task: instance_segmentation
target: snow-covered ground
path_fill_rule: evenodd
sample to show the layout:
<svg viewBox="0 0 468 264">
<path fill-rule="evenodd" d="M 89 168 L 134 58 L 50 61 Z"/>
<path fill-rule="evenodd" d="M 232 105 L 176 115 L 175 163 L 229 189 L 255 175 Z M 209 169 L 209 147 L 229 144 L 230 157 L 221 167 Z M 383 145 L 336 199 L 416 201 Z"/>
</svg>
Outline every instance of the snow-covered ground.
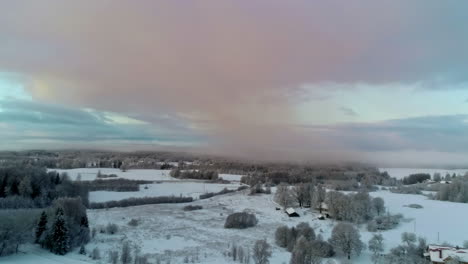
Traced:
<svg viewBox="0 0 468 264">
<path fill-rule="evenodd" d="M 412 174 L 421 173 L 427 173 L 433 176 L 435 172 L 436 173 L 440 173 L 443 178 L 448 172 L 451 176 L 455 173 L 457 175 L 466 175 L 464 174 L 468 172 L 468 169 L 456 169 L 452 170 L 442 169 L 438 169 L 418 168 L 379 168 L 379 171 L 382 172 L 387 171 L 391 177 L 394 177 L 398 179 L 401 179 Z"/>
<path fill-rule="evenodd" d="M 184 205 L 152 205 L 128 208 L 117 208 L 106 210 L 90 210 L 90 220 L 93 225 L 104 225 L 111 219 L 124 228 L 124 233 L 114 238 L 117 243 L 124 236 L 133 241 L 139 241 L 144 252 L 155 255 L 168 250 L 168 245 L 180 242 L 176 247 L 172 248 L 173 254 L 181 257 L 174 257 L 172 263 L 182 263 L 184 256 L 194 254 L 198 251 L 200 255 L 200 263 L 235 263 L 223 256 L 223 252 L 227 250 L 229 242 L 251 247 L 256 239 L 266 238 L 273 247 L 272 264 L 289 263 L 290 254 L 285 250 L 276 246 L 274 242 L 274 234 L 277 227 L 283 224 L 294 226 L 303 221 L 307 222 L 320 234 L 326 239 L 330 238 L 331 231 L 336 222 L 332 220 L 321 221 L 316 219 L 317 214 L 305 209 L 299 211 L 301 218 L 290 218 L 280 211 L 275 210 L 276 205 L 272 200 L 274 195 L 266 195 L 250 196 L 245 193 L 234 193 L 195 202 L 195 204 L 204 206 L 203 210 L 190 212 L 181 210 Z M 406 219 L 396 229 L 384 232 L 386 251 L 400 244 L 402 232 L 413 232 L 426 238 L 429 243 L 448 242 L 453 244 L 460 245 L 468 238 L 468 230 L 466 226 L 466 220 L 468 216 L 468 204 L 463 204 L 428 200 L 425 196 L 417 195 L 396 194 L 386 191 L 379 191 L 370 194 L 374 197 L 383 197 L 391 214 L 402 213 Z M 256 227 L 243 230 L 227 230 L 223 228 L 224 221 L 230 213 L 246 210 L 255 213 L 259 221 Z M 125 225 L 130 219 L 129 215 L 142 219 L 142 225 L 136 228 L 129 228 Z M 371 263 L 370 252 L 365 251 L 361 256 L 353 259 L 353 263 Z M 373 233 L 366 231 L 365 225 L 360 227 L 362 239 L 365 243 L 370 239 Z M 404 206 L 413 203 L 422 205 L 424 209 L 415 209 Z M 103 241 L 106 245 L 110 237 L 106 236 Z M 450 224 L 446 223 L 450 218 Z"/>
<path fill-rule="evenodd" d="M 123 178 L 133 180 L 161 181 L 168 180 L 178 180 L 171 177 L 170 174 L 170 170 L 141 169 L 129 170 L 124 172 L 119 169 L 105 168 L 79 168 L 77 169 L 48 169 L 48 171 L 56 171 L 59 173 L 67 173 L 69 177 L 73 180 L 77 179 L 78 175 L 81 175 L 81 180 L 95 180 L 97 175 L 99 171 L 103 174 L 107 175 L 114 174 L 118 176 L 118 178 Z M 103 178 L 106 179 L 116 179 L 114 178 Z"/>
<path fill-rule="evenodd" d="M 238 184 L 216 184 L 199 182 L 193 181 L 194 182 L 186 181 L 181 181 L 177 182 L 164 182 L 157 184 L 148 184 L 140 185 L 140 191 L 136 192 L 124 192 L 102 191 L 98 191 L 90 192 L 89 198 L 91 202 L 103 202 L 115 200 L 120 200 L 135 197 L 133 198 L 164 196 L 180 196 L 198 198 L 202 194 L 209 192 L 218 192 L 226 188 L 230 190 L 235 190 L 242 185 Z"/>
<path fill-rule="evenodd" d="M 232 242 L 250 249 L 256 240 L 266 238 L 273 248 L 272 264 L 289 263 L 290 253 L 274 244 L 274 235 L 276 228 L 282 225 L 294 226 L 301 222 L 307 222 L 327 240 L 336 221 L 330 220 L 321 221 L 316 219 L 318 214 L 307 209 L 298 209 L 300 218 L 289 218 L 281 211 L 275 210 L 276 205 L 272 200 L 274 195 L 263 195 L 249 196 L 247 190 L 194 202 L 193 205 L 201 205 L 204 209 L 188 212 L 183 210 L 184 204 L 165 204 L 94 210 L 88 211 L 91 228 L 98 228 L 112 222 L 119 226 L 119 232 L 115 235 L 97 234 L 95 239 L 87 246 L 88 252 L 96 246 L 104 257 L 108 251 L 121 249 L 122 241 L 127 240 L 140 248 L 143 254 L 149 254 L 151 264 L 155 263 L 158 256 L 162 258 L 162 264 L 170 257 L 172 263 L 182 263 L 186 256 L 190 259 L 198 256 L 198 263 L 236 263 L 223 255 Z M 429 200 L 425 196 L 419 195 L 396 194 L 386 191 L 371 192 L 372 197 L 383 197 L 391 214 L 402 213 L 406 219 L 396 229 L 383 232 L 386 250 L 399 245 L 402 232 L 413 232 L 426 238 L 430 244 L 446 242 L 460 246 L 464 240 L 468 240 L 468 230 L 465 223 L 468 218 L 468 204 L 463 204 Z M 231 213 L 245 210 L 255 213 L 259 221 L 256 227 L 243 230 L 230 230 L 223 227 L 226 217 Z M 32 263 L 36 264 L 49 263 L 81 263 L 82 257 L 75 252 L 64 257 L 52 256 L 55 261 L 39 262 L 32 258 L 28 261 L 27 256 L 21 255 L 0 259 L 0 263 Z M 366 250 L 361 256 L 352 259 L 352 263 L 371 264 L 370 252 Z M 362 239 L 366 244 L 372 235 L 363 224 L 360 228 Z M 129 226 L 128 222 L 133 218 L 140 219 L 140 224 L 136 227 Z M 409 204 L 421 204 L 423 209 L 404 207 Z M 175 183 L 166 187 L 175 187 Z M 47 258 L 52 255 L 45 253 Z M 36 249 L 34 255 L 41 249 Z M 57 261 L 62 257 L 64 261 Z"/>
<path fill-rule="evenodd" d="M 226 174 L 219 174 L 219 177 L 225 180 L 237 182 L 241 182 L 240 181 L 243 175 Z"/>
<path fill-rule="evenodd" d="M 402 213 L 404 218 L 410 220 L 406 223 L 401 224 L 397 229 L 391 230 L 383 233 L 384 238 L 386 239 L 387 249 L 398 246 L 402 232 L 412 232 L 419 236 L 425 237 L 429 243 L 438 243 L 447 242 L 454 245 L 462 246 L 464 241 L 468 240 L 468 228 L 466 220 L 468 219 L 468 204 L 431 200 L 422 195 L 400 194 L 392 193 L 388 191 L 377 191 L 369 194 L 373 197 L 380 197 L 384 199 L 388 210 L 391 214 Z M 404 206 L 410 204 L 418 204 L 424 207 L 421 209 L 416 209 Z M 371 238 L 367 234 L 363 234 L 364 237 Z"/>
</svg>

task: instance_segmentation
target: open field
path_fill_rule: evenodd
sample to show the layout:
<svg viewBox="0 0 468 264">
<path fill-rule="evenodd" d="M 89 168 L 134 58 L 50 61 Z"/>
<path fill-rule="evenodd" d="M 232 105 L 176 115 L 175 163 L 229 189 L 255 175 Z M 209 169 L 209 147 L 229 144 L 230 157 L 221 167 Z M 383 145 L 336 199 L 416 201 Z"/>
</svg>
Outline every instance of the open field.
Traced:
<svg viewBox="0 0 468 264">
<path fill-rule="evenodd" d="M 196 200 L 202 194 L 209 192 L 218 192 L 226 188 L 230 190 L 235 190 L 242 185 L 238 184 L 219 184 L 205 183 L 198 181 L 188 182 L 190 181 L 181 181 L 177 182 L 163 182 L 156 184 L 146 184 L 140 185 L 140 191 L 136 192 L 125 192 L 103 191 L 96 191 L 90 192 L 90 202 L 103 202 L 115 200 L 120 200 L 135 197 L 134 198 L 164 196 L 175 196 L 192 197 Z"/>
<path fill-rule="evenodd" d="M 394 177 L 398 179 L 401 179 L 408 176 L 412 174 L 421 173 L 426 173 L 431 175 L 432 177 L 435 173 L 439 173 L 444 177 L 447 173 L 451 175 L 455 174 L 458 175 L 466 175 L 464 174 L 468 172 L 468 169 L 455 169 L 451 170 L 443 169 L 437 169 L 417 168 L 379 168 L 379 171 L 382 172 L 387 171 L 391 177 Z"/>
<path fill-rule="evenodd" d="M 97 234 L 96 238 L 87 246 L 88 250 L 98 246 L 103 254 L 111 249 L 120 248 L 122 241 L 128 240 L 141 249 L 141 253 L 148 254 L 153 264 L 159 258 L 166 260 L 170 258 L 173 263 L 183 263 L 184 258 L 198 258 L 200 263 L 235 263 L 223 255 L 232 243 L 251 248 L 256 239 L 266 238 L 273 247 L 272 264 L 289 263 L 290 254 L 284 249 L 277 247 L 274 242 L 274 231 L 281 225 L 294 226 L 301 222 L 307 222 L 327 240 L 336 221 L 331 220 L 317 221 L 317 214 L 307 209 L 298 209 L 301 218 L 289 218 L 281 211 L 276 211 L 272 195 L 263 195 L 249 196 L 246 191 L 196 201 L 191 204 L 204 206 L 202 210 L 188 212 L 183 210 L 184 204 L 165 204 L 95 210 L 88 210 L 91 228 L 99 228 L 113 222 L 119 226 L 119 232 L 115 235 Z M 468 204 L 461 204 L 429 200 L 421 195 L 396 194 L 386 191 L 371 192 L 372 197 L 382 197 L 391 213 L 402 213 L 406 219 L 396 229 L 383 232 L 386 250 L 399 245 L 401 232 L 414 232 L 419 236 L 426 237 L 429 243 L 446 242 L 459 245 L 467 239 L 466 220 L 468 213 Z M 245 210 L 255 213 L 259 221 L 256 227 L 243 230 L 229 230 L 222 227 L 228 214 Z M 369 251 L 364 251 L 360 257 L 353 258 L 353 263 L 371 263 Z M 53 257 L 66 259 L 65 263 L 78 263 L 80 262 L 66 262 L 70 257 L 74 261 L 79 261 L 82 256 L 73 253 L 63 257 Z M 362 240 L 366 243 L 373 234 L 360 227 Z M 404 206 L 409 203 L 416 203 L 422 205 L 424 209 L 413 209 Z M 133 217 L 141 222 L 137 227 L 132 227 L 127 224 Z M 16 264 L 16 258 L 21 259 L 20 255 L 8 258 Z"/>
</svg>

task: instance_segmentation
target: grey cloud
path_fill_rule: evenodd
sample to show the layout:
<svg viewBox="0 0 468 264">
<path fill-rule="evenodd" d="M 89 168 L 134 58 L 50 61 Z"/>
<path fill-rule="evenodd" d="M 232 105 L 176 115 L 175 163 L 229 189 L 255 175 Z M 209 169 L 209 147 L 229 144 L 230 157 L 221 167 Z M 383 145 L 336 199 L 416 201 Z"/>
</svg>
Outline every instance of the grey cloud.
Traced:
<svg viewBox="0 0 468 264">
<path fill-rule="evenodd" d="M 0 103 L 0 123 L 7 124 L 10 128 L 10 133 L 3 132 L 4 139 L 13 140 L 19 143 L 29 141 L 45 141 L 52 140 L 60 144 L 62 144 L 72 141 L 87 143 L 94 142 L 94 144 L 103 141 L 113 141 L 116 145 L 120 142 L 134 142 L 159 143 L 170 142 L 175 145 L 177 142 L 190 143 L 195 143 L 203 138 L 190 130 L 186 127 L 182 131 L 182 125 L 178 125 L 179 130 L 170 130 L 174 127 L 169 126 L 170 122 L 137 125 L 133 124 L 114 124 L 102 113 L 95 111 L 87 111 L 56 105 L 44 104 L 30 101 L 14 100 L 2 100 Z M 11 133 L 11 131 L 16 131 L 19 133 Z"/>
</svg>

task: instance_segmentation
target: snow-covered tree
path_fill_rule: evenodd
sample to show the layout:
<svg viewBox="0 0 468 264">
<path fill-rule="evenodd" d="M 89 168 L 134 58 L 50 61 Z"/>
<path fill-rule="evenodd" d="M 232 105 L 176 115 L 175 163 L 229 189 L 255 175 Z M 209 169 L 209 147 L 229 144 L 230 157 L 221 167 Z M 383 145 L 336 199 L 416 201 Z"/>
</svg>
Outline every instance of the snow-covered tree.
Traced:
<svg viewBox="0 0 468 264">
<path fill-rule="evenodd" d="M 323 207 L 322 209 L 322 205 L 325 200 L 326 196 L 326 192 L 322 185 L 318 185 L 312 193 L 311 202 L 312 209 L 318 208 L 320 213 L 322 213 Z"/>
<path fill-rule="evenodd" d="M 109 251 L 108 255 L 109 257 L 108 262 L 112 264 L 116 264 L 118 263 L 119 255 L 118 251 Z"/>
<path fill-rule="evenodd" d="M 267 242 L 266 240 L 257 240 L 253 248 L 253 257 L 255 264 L 268 264 L 269 262 L 269 258 L 270 258 L 272 254 L 271 247 Z"/>
<path fill-rule="evenodd" d="M 311 255 L 313 256 L 317 256 L 321 258 L 328 258 L 333 256 L 334 255 L 334 251 L 333 248 L 328 242 L 319 240 L 315 240 L 310 242 L 310 247 Z"/>
<path fill-rule="evenodd" d="M 45 211 L 44 210 L 41 214 L 41 215 L 35 230 L 35 243 L 41 243 L 43 239 L 43 234 L 44 236 L 46 229 L 47 231 L 47 215 Z"/>
<path fill-rule="evenodd" d="M 283 226 L 278 227 L 275 233 L 275 239 L 276 243 L 279 247 L 283 247 L 283 248 L 287 247 L 288 241 L 288 235 L 289 229 L 287 226 L 283 225 Z"/>
<path fill-rule="evenodd" d="M 95 247 L 92 252 L 91 254 L 91 258 L 94 260 L 100 260 L 101 258 L 101 256 L 99 248 Z"/>
<path fill-rule="evenodd" d="M 21 181 L 18 187 L 19 194 L 24 197 L 31 197 L 33 191 L 31 183 L 31 179 L 29 176 L 25 176 Z"/>
<path fill-rule="evenodd" d="M 311 261 L 310 248 L 310 244 L 308 240 L 303 236 L 302 236 L 297 239 L 297 240 L 291 255 L 290 264 L 309 264 Z"/>
<path fill-rule="evenodd" d="M 384 211 L 385 213 L 385 204 L 384 200 L 380 197 L 377 197 L 372 199 L 372 205 L 373 209 L 377 214 L 377 216 L 380 216 Z"/>
<path fill-rule="evenodd" d="M 416 242 L 416 235 L 413 233 L 404 232 L 401 236 L 402 242 L 406 243 L 409 246 L 414 243 Z"/>
<path fill-rule="evenodd" d="M 348 257 L 346 258 L 350 259 L 352 254 L 358 255 L 360 254 L 364 246 L 363 242 L 360 240 L 360 236 L 359 232 L 353 225 L 346 223 L 339 223 L 333 228 L 331 237 L 329 241 L 333 246 L 337 250 Z"/>
<path fill-rule="evenodd" d="M 374 234 L 372 238 L 369 240 L 368 245 L 369 250 L 373 253 L 372 260 L 373 258 L 374 263 L 378 263 L 377 262 L 379 258 L 379 254 L 383 252 L 384 248 L 383 242 L 384 240 L 383 236 L 380 234 Z"/>
<path fill-rule="evenodd" d="M 83 245 L 80 247 L 79 254 L 84 255 L 86 255 L 86 249 L 84 245 Z"/>
<path fill-rule="evenodd" d="M 296 226 L 297 232 L 299 235 L 304 237 L 307 241 L 311 241 L 315 240 L 316 237 L 314 229 L 307 223 L 306 222 L 302 222 Z"/>
<path fill-rule="evenodd" d="M 122 264 L 130 264 L 132 259 L 131 254 L 131 249 L 130 244 L 128 241 L 124 241 L 123 244 L 121 252 L 121 260 Z"/>
<path fill-rule="evenodd" d="M 274 199 L 279 204 L 284 208 L 290 207 L 291 206 L 293 202 L 293 198 L 292 193 L 288 186 L 286 184 L 282 183 L 278 185 L 277 188 Z"/>
<path fill-rule="evenodd" d="M 51 242 L 52 240 L 51 248 L 51 252 L 60 255 L 64 255 L 68 252 L 70 248 L 69 243 L 69 235 L 64 216 L 63 209 L 58 208 L 56 213 L 56 217 L 51 229 Z"/>
</svg>

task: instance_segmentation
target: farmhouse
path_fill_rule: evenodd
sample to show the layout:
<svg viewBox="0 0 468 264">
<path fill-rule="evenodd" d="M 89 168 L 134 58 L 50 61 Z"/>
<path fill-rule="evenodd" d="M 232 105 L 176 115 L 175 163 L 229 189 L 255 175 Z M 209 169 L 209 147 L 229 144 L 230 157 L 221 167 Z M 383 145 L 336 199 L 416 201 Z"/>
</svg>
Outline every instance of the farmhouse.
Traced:
<svg viewBox="0 0 468 264">
<path fill-rule="evenodd" d="M 457 247 L 449 247 L 434 245 L 429 245 L 427 251 L 424 255 L 426 257 L 434 264 L 445 263 L 452 263 L 449 261 L 459 261 L 456 263 L 464 264 L 468 264 L 468 249 L 465 249 Z"/>
<path fill-rule="evenodd" d="M 285 211 L 288 216 L 291 217 L 299 217 L 300 215 L 292 208 L 287 208 Z"/>
</svg>

